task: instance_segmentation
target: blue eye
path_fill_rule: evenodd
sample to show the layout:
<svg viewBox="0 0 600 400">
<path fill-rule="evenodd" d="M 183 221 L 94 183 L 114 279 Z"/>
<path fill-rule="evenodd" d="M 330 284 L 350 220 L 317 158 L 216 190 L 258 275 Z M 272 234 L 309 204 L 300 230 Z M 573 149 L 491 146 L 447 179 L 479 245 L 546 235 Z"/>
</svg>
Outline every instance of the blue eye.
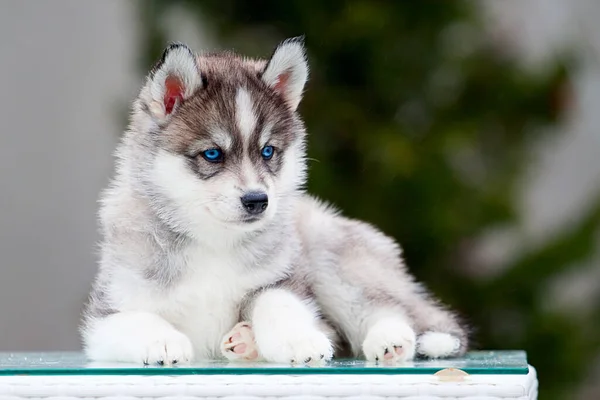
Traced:
<svg viewBox="0 0 600 400">
<path fill-rule="evenodd" d="M 223 157 L 223 154 L 221 150 L 216 148 L 215 148 L 204 151 L 202 154 L 205 159 L 210 162 L 218 162 L 222 161 Z"/>
<path fill-rule="evenodd" d="M 266 160 L 267 160 L 271 159 L 274 153 L 274 149 L 273 146 L 266 146 L 262 149 L 261 153 L 262 157 Z"/>
</svg>

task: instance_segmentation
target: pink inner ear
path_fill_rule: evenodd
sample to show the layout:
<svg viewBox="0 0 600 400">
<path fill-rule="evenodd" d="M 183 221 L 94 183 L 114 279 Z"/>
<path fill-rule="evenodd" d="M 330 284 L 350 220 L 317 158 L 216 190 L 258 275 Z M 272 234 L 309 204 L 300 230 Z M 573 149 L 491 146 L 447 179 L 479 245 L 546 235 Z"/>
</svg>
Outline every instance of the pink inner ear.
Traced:
<svg viewBox="0 0 600 400">
<path fill-rule="evenodd" d="M 274 86 L 274 90 L 279 93 L 283 95 L 284 95 L 287 88 L 291 73 L 289 72 L 284 72 L 278 76 L 278 78 L 277 82 Z"/>
<path fill-rule="evenodd" d="M 165 81 L 165 89 L 164 102 L 166 113 L 167 115 L 171 114 L 177 102 L 182 100 L 183 96 L 184 88 L 182 82 L 176 77 L 168 76 Z"/>
</svg>

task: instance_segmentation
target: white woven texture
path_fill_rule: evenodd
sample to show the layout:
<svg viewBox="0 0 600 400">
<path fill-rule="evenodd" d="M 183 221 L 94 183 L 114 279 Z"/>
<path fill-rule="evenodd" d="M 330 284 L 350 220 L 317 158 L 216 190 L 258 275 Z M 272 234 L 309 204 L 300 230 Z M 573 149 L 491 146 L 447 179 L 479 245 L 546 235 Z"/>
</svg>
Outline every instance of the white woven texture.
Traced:
<svg viewBox="0 0 600 400">
<path fill-rule="evenodd" d="M 111 400 L 122 399 L 131 400 L 212 399 L 216 400 L 299 399 L 315 400 L 332 399 L 376 400 L 387 399 L 422 400 L 456 399 L 467 400 L 496 400 L 503 399 L 536 400 L 538 383 L 535 369 L 531 367 L 528 375 L 468 375 L 463 382 L 443 382 L 431 375 L 299 375 L 295 376 L 257 375 L 235 375 L 147 376 L 0 376 L 0 400 L 40 399 L 49 400 L 77 400 L 82 399 Z"/>
</svg>

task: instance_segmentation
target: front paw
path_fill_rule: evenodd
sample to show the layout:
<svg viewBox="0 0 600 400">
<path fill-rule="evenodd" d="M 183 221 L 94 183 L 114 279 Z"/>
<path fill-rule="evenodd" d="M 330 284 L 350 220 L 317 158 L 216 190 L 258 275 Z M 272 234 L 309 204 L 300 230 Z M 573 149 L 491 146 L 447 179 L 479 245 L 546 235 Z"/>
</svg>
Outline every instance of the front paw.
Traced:
<svg viewBox="0 0 600 400">
<path fill-rule="evenodd" d="M 193 357 L 193 348 L 190 340 L 183 334 L 173 329 L 169 330 L 160 331 L 146 335 L 142 335 L 139 339 L 138 345 L 131 350 L 138 353 L 133 358 L 141 358 L 143 363 L 146 365 L 158 364 L 156 365 L 174 365 L 180 363 L 189 363 Z"/>
<path fill-rule="evenodd" d="M 415 352 L 415 332 L 410 326 L 400 319 L 390 318 L 377 322 L 368 332 L 363 345 L 363 353 L 368 361 L 378 361 L 388 363 L 394 363 L 408 361 L 414 358 Z"/>
<path fill-rule="evenodd" d="M 84 337 L 86 354 L 92 361 L 138 363 L 148 365 L 170 365 L 190 362 L 193 358 L 193 345 L 187 336 L 177 330 L 165 320 L 155 315 L 148 313 L 119 313 L 94 322 L 86 330 Z"/>
<path fill-rule="evenodd" d="M 248 322 L 240 322 L 229 332 L 224 337 L 221 344 L 221 352 L 224 357 L 231 361 L 257 361 L 259 356 L 253 333 L 251 326 Z"/>
<path fill-rule="evenodd" d="M 302 329 L 287 327 L 273 328 L 256 338 L 262 356 L 268 361 L 280 363 L 290 363 L 295 364 L 308 363 L 312 364 L 319 363 L 330 360 L 333 355 L 333 347 L 331 342 L 327 336 L 316 327 L 310 326 Z"/>
</svg>

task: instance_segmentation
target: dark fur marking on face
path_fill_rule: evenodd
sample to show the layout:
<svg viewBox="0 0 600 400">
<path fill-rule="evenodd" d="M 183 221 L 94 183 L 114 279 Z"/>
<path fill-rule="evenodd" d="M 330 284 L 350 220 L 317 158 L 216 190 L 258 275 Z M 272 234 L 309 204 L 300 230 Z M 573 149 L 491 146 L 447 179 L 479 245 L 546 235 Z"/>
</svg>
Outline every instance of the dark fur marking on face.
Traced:
<svg viewBox="0 0 600 400">
<path fill-rule="evenodd" d="M 251 82 L 257 86 L 248 88 L 249 93 L 254 94 L 260 93 L 260 96 L 252 95 L 253 106 L 253 110 L 256 116 L 256 125 L 249 140 L 248 150 L 251 161 L 259 171 L 263 171 L 273 175 L 279 172 L 282 164 L 283 154 L 292 141 L 296 138 L 296 131 L 292 123 L 293 117 L 287 106 L 283 100 L 264 85 L 262 81 L 257 82 L 253 81 Z M 262 156 L 262 148 L 266 145 L 270 145 L 275 147 L 275 152 L 273 156 L 270 160 L 265 160 Z M 266 142 L 263 137 L 263 131 L 268 124 L 270 127 L 270 132 L 266 132 Z"/>
<path fill-rule="evenodd" d="M 211 83 L 204 86 L 180 105 L 158 138 L 158 146 L 176 154 L 182 155 L 188 158 L 208 149 L 219 147 L 223 152 L 223 161 L 219 163 L 210 163 L 203 159 L 201 155 L 195 158 L 193 162 L 188 161 L 189 167 L 199 179 L 206 180 L 226 171 L 242 176 L 242 162 L 247 157 L 254 167 L 259 180 L 264 182 L 267 176 L 277 175 L 283 166 L 283 156 L 287 148 L 298 139 L 298 134 L 303 134 L 303 127 L 298 122 L 282 97 L 269 87 L 257 76 L 257 72 L 264 70 L 266 62 L 242 58 L 232 53 L 202 55 L 197 59 L 202 76 Z M 238 119 L 236 99 L 239 89 L 246 89 L 251 99 L 256 124 L 246 144 L 237 124 Z M 276 150 L 271 160 L 265 160 L 261 155 L 263 145 L 272 145 Z M 260 137 L 267 126 L 271 132 L 266 132 L 267 141 Z"/>
<path fill-rule="evenodd" d="M 257 106 L 254 104 L 254 109 L 255 114 L 257 114 L 256 123 L 254 130 L 250 136 L 248 149 L 250 161 L 256 166 L 261 166 L 264 161 L 261 152 L 262 150 L 260 141 L 262 132 L 265 126 L 265 121 L 266 119 L 263 113 L 257 113 Z"/>
<path fill-rule="evenodd" d="M 186 156 L 186 163 L 192 172 L 196 175 L 202 180 L 207 180 L 217 175 L 222 171 L 223 167 L 220 163 L 209 163 L 208 161 L 204 160 L 201 154 L 200 154 L 195 157 Z M 206 164 L 208 165 L 201 165 Z"/>
</svg>

